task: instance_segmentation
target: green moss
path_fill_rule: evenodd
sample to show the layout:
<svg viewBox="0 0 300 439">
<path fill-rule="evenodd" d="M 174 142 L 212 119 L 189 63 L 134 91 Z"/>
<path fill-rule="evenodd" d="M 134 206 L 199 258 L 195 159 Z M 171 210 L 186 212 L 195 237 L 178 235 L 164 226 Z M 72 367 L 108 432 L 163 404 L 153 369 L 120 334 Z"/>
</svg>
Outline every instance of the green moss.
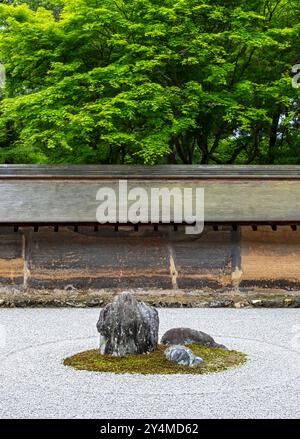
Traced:
<svg viewBox="0 0 300 439">
<path fill-rule="evenodd" d="M 110 372 L 118 374 L 130 373 L 131 374 L 203 374 L 213 372 L 219 372 L 237 366 L 244 364 L 246 361 L 246 354 L 236 351 L 227 351 L 220 349 L 213 349 L 197 345 L 189 345 L 195 354 L 202 358 L 205 362 L 193 368 L 185 366 L 181 366 L 171 362 L 165 358 L 164 354 L 165 346 L 159 345 L 155 352 L 145 355 L 133 355 L 122 357 L 117 357 L 105 355 L 100 355 L 98 349 L 81 352 L 64 360 L 64 365 L 72 367 L 79 370 L 83 370 L 101 372 Z"/>
</svg>

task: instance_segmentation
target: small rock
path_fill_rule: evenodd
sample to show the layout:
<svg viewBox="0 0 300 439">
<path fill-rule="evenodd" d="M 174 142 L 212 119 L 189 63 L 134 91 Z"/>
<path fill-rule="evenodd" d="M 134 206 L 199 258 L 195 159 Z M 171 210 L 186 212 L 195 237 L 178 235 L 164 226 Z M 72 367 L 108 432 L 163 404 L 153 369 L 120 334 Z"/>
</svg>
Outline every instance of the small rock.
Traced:
<svg viewBox="0 0 300 439">
<path fill-rule="evenodd" d="M 86 300 L 85 305 L 88 307 L 92 307 L 101 306 L 103 304 L 103 300 L 100 300 L 96 298 L 94 299 L 92 299 Z"/>
<path fill-rule="evenodd" d="M 251 304 L 255 307 L 258 307 L 263 305 L 263 304 L 262 300 L 256 299 L 258 300 L 251 300 Z"/>
<path fill-rule="evenodd" d="M 232 300 L 216 300 L 209 302 L 209 308 L 218 308 L 233 307 L 234 305 L 234 301 Z"/>
<path fill-rule="evenodd" d="M 293 303 L 293 299 L 289 298 L 285 298 L 283 301 L 284 306 L 286 307 L 290 307 Z M 1 305 L 1 300 L 0 302 L 0 307 Z"/>
<path fill-rule="evenodd" d="M 270 308 L 281 308 L 283 306 L 283 302 L 282 299 L 268 299 L 263 301 L 263 307 Z"/>
<path fill-rule="evenodd" d="M 213 338 L 209 335 L 203 332 L 188 328 L 174 328 L 167 331 L 163 336 L 160 343 L 167 345 L 181 345 L 196 344 L 213 348 L 221 348 L 227 350 L 227 349 L 224 345 L 216 343 Z"/>
<path fill-rule="evenodd" d="M 294 299 L 292 304 L 293 308 L 300 308 L 300 299 L 294 298 L 296 299 Z"/>
<path fill-rule="evenodd" d="M 71 284 L 68 285 L 67 284 L 64 288 L 65 291 L 75 291 L 78 289 Z"/>
<path fill-rule="evenodd" d="M 235 302 L 234 307 L 237 309 L 246 308 L 244 307 L 249 307 L 249 303 L 247 302 Z"/>
<path fill-rule="evenodd" d="M 114 298 L 113 302 L 107 305 L 101 310 L 99 319 L 97 325 L 98 332 L 100 333 L 100 353 L 118 356 L 122 356 L 132 354 L 145 354 L 153 351 L 157 348 L 158 337 L 159 319 L 157 310 L 143 302 L 138 302 L 129 292 L 125 292 Z"/>
<path fill-rule="evenodd" d="M 190 367 L 194 367 L 202 363 L 203 363 L 203 359 L 201 357 L 195 356 L 191 349 L 188 348 L 184 346 L 178 345 L 174 345 L 176 346 L 171 346 L 166 349 L 164 353 L 167 359 L 179 365 L 189 366 Z"/>
<path fill-rule="evenodd" d="M 238 309 L 242 308 L 244 305 L 243 303 L 239 302 L 235 302 L 234 305 L 235 308 Z"/>
<path fill-rule="evenodd" d="M 76 301 L 72 300 L 69 300 L 65 302 L 66 306 L 75 307 L 76 305 Z"/>
<path fill-rule="evenodd" d="M 4 305 L 5 301 L 4 300 L 0 300 L 0 307 Z"/>
</svg>

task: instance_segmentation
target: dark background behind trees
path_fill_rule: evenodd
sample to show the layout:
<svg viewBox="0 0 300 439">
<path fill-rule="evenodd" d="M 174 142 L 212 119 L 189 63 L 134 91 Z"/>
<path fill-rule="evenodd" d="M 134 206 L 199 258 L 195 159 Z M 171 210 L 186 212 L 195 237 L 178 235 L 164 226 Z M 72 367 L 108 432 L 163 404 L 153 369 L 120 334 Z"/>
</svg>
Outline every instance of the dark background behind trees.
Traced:
<svg viewBox="0 0 300 439">
<path fill-rule="evenodd" d="M 0 118 L 0 163 L 132 163 L 285 164 L 300 164 L 300 144 L 299 121 L 300 90 L 292 87 L 292 66 L 300 62 L 300 0 L 33 0 L 23 1 L 3 1 L 0 5 L 0 62 L 5 65 L 7 76 L 6 86 L 1 95 Z"/>
</svg>

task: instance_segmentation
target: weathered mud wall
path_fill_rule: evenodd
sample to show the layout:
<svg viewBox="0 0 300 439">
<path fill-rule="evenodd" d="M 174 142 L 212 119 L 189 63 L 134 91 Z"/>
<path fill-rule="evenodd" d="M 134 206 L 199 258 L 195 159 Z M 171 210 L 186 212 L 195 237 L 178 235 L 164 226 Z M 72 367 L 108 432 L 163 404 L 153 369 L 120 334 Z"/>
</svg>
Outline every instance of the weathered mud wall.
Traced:
<svg viewBox="0 0 300 439">
<path fill-rule="evenodd" d="M 67 226 L 54 233 L 53 228 L 41 227 L 36 233 L 30 228 L 22 228 L 15 232 L 10 228 L 2 228 L 0 232 L 0 286 L 17 286 L 26 289 L 43 289 L 65 288 L 70 285 L 81 290 L 104 288 L 183 289 L 197 289 L 208 288 L 216 290 L 232 287 L 298 289 L 300 284 L 300 231 L 293 231 L 290 227 L 280 226 L 277 231 L 261 226 L 256 232 L 247 226 L 234 230 L 228 226 L 215 231 L 208 226 L 201 235 L 186 235 L 180 226 L 176 232 L 171 226 L 163 226 L 156 231 L 149 227 L 141 227 L 137 232 L 129 227 L 120 227 L 118 231 L 111 227 L 101 227 L 95 232 L 93 228 L 79 227 L 77 232 Z"/>
<path fill-rule="evenodd" d="M 299 288 L 300 284 L 300 235 L 299 231 L 292 231 L 290 227 L 279 227 L 278 231 L 274 231 L 269 227 L 260 227 L 258 231 L 254 231 L 248 227 L 244 227 L 241 231 L 241 236 L 240 247 L 241 251 L 242 273 L 240 285 L 246 287 L 281 288 Z"/>
</svg>

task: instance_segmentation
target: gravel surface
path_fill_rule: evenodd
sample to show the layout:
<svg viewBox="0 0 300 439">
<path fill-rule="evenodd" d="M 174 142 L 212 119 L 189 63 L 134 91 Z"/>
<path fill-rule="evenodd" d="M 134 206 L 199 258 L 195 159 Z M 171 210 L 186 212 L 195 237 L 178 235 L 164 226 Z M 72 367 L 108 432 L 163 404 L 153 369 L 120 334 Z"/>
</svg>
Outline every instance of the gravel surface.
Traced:
<svg viewBox="0 0 300 439">
<path fill-rule="evenodd" d="M 160 335 L 172 327 L 186 326 L 205 331 L 214 336 L 217 342 L 248 353 L 249 361 L 244 366 L 221 373 L 207 375 L 161 376 L 119 375 L 77 371 L 63 366 L 62 362 L 65 357 L 83 350 L 97 347 L 98 341 L 96 326 L 99 310 L 95 309 L 0 309 L 0 418 L 300 418 L 300 310 L 293 309 L 160 309 Z"/>
</svg>

